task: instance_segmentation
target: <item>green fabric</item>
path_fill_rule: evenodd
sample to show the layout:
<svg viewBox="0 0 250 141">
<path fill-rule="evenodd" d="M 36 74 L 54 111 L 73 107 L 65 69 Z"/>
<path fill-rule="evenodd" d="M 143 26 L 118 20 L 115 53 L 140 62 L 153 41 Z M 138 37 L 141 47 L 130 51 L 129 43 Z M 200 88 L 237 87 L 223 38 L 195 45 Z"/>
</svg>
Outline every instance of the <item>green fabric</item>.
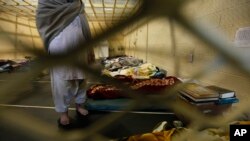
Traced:
<svg viewBox="0 0 250 141">
<path fill-rule="evenodd" d="M 37 9 L 36 14 L 36 24 L 40 35 L 44 43 L 46 50 L 48 50 L 48 47 L 51 40 L 55 37 L 69 24 L 74 20 L 76 16 L 80 15 L 80 14 L 83 15 L 83 5 L 81 1 L 82 0 L 70 0 L 73 2 L 67 2 L 67 0 L 39 0 Z M 81 16 L 80 16 L 81 20 L 85 20 L 83 18 L 85 17 Z M 90 34 L 90 30 L 89 33 L 82 32 L 85 34 Z"/>
<path fill-rule="evenodd" d="M 102 99 L 98 100 L 90 99 L 87 100 L 86 105 L 85 105 L 88 110 L 95 110 L 108 111 L 123 110 L 130 106 L 129 105 L 134 103 L 135 101 L 134 99 L 122 98 L 118 99 Z M 135 109 L 132 110 L 147 111 L 155 111 L 162 110 L 169 111 L 169 108 L 161 104 L 153 104 L 147 103 L 149 104 L 144 105 L 146 104 L 141 105 L 143 104 L 138 105 Z"/>
<path fill-rule="evenodd" d="M 129 106 L 130 102 L 132 102 L 131 99 L 116 99 L 108 100 L 110 99 L 104 100 L 98 100 L 88 99 L 86 105 L 85 105 L 88 110 L 121 110 Z"/>
</svg>

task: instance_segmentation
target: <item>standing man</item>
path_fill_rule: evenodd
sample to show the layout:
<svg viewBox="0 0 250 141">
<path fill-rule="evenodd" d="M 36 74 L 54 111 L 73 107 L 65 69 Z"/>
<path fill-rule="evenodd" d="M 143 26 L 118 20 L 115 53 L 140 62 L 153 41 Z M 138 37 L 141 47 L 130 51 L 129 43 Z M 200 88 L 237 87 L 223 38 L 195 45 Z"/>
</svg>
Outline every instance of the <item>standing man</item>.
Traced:
<svg viewBox="0 0 250 141">
<path fill-rule="evenodd" d="M 36 24 L 40 35 L 42 39 L 47 52 L 50 54 L 57 54 L 66 53 L 72 49 L 78 48 L 78 47 L 91 38 L 91 34 L 87 20 L 84 14 L 84 5 L 81 0 L 39 0 L 36 15 Z M 56 112 L 60 113 L 60 118 L 58 119 L 58 123 L 59 127 L 68 128 L 72 125 L 68 113 L 68 109 L 71 101 L 74 97 L 76 107 L 76 111 L 78 115 L 84 116 L 88 114 L 88 110 L 84 109 L 84 104 L 86 100 L 86 90 L 80 88 L 80 84 L 86 80 L 85 74 L 80 69 L 67 66 L 58 66 L 54 67 L 50 70 L 52 94 Z M 86 61 L 88 55 L 85 55 Z"/>
</svg>

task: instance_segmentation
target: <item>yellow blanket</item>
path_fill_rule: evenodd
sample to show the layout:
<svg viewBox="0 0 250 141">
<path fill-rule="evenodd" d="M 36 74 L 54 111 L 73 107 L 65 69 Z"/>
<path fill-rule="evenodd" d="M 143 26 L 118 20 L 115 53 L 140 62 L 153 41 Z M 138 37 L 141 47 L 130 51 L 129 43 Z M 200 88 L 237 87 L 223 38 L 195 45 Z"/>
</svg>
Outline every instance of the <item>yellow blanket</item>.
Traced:
<svg viewBox="0 0 250 141">
<path fill-rule="evenodd" d="M 130 136 L 127 141 L 171 141 L 171 138 L 174 132 L 175 132 L 175 128 L 173 128 L 170 130 L 159 132 L 147 133 L 139 135 Z"/>
</svg>

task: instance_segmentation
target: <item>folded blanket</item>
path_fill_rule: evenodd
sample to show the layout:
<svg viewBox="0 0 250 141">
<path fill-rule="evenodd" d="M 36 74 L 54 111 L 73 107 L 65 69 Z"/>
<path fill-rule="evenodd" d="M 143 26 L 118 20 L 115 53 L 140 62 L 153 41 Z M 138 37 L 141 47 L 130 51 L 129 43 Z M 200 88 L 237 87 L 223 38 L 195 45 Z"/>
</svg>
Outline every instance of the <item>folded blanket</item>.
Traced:
<svg viewBox="0 0 250 141">
<path fill-rule="evenodd" d="M 129 85 L 131 89 L 138 93 L 139 94 L 153 94 L 161 92 L 163 90 L 165 90 L 173 88 L 176 84 L 181 83 L 181 82 L 178 78 L 171 76 L 161 79 L 155 78 L 143 80 L 138 80 L 125 77 L 124 78 L 120 77 L 117 79 L 122 80 L 123 80 L 124 84 Z M 110 99 L 125 98 L 129 98 L 125 95 L 126 91 L 116 87 L 112 85 L 102 84 L 94 84 L 96 85 L 92 85 L 87 91 L 87 94 L 88 98 L 97 99 Z"/>
</svg>

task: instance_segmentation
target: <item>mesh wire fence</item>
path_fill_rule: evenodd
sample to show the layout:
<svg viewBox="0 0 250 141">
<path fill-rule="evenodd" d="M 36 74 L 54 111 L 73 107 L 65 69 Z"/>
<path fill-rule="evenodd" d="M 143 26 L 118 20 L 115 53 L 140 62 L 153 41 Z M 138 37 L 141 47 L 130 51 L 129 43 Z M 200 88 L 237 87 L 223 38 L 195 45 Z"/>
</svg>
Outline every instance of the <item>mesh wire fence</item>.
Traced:
<svg viewBox="0 0 250 141">
<path fill-rule="evenodd" d="M 198 24 L 190 21 L 181 11 L 181 9 L 188 1 L 176 0 L 143 0 L 137 13 L 133 15 L 124 21 L 117 24 L 103 33 L 102 33 L 91 40 L 83 44 L 84 48 L 78 48 L 66 54 L 58 55 L 49 55 L 38 49 L 34 49 L 28 44 L 24 43 L 20 45 L 24 51 L 32 54 L 36 56 L 29 72 L 9 77 L 9 81 L 0 86 L 1 96 L 1 101 L 8 103 L 13 103 L 13 101 L 24 98 L 26 96 L 20 94 L 22 90 L 24 91 L 30 84 L 41 72 L 41 70 L 48 69 L 56 65 L 63 64 L 75 65 L 88 73 L 93 78 L 126 90 L 126 94 L 135 100 L 135 102 L 124 108 L 124 112 L 110 114 L 95 122 L 85 129 L 82 129 L 70 132 L 62 133 L 58 132 L 49 124 L 39 119 L 33 117 L 27 113 L 16 110 L 12 110 L 5 108 L 1 108 L 1 121 L 2 127 L 7 128 L 36 140 L 111 140 L 97 133 L 99 131 L 107 128 L 129 112 L 134 109 L 140 104 L 157 103 L 163 103 L 166 107 L 170 107 L 175 112 L 190 120 L 192 124 L 188 128 L 193 129 L 182 133 L 172 140 L 176 140 L 180 141 L 189 139 L 194 140 L 216 140 L 216 137 L 212 137 L 208 135 L 204 135 L 201 129 L 211 127 L 220 128 L 227 133 L 228 129 L 228 124 L 236 119 L 240 115 L 248 110 L 248 104 L 247 100 L 240 103 L 238 111 L 230 111 L 226 117 L 219 116 L 213 117 L 206 116 L 195 110 L 189 108 L 185 104 L 174 101 L 174 97 L 179 89 L 186 83 L 178 85 L 169 91 L 163 93 L 159 96 L 155 97 L 138 95 L 126 85 L 122 85 L 116 80 L 100 75 L 101 69 L 78 61 L 76 56 L 80 55 L 88 49 L 93 47 L 100 42 L 124 30 L 129 27 L 133 27 L 131 31 L 132 32 L 146 23 L 160 17 L 163 18 L 170 19 L 189 31 L 199 39 L 210 47 L 216 50 L 220 55 L 212 62 L 205 67 L 200 69 L 197 73 L 190 77 L 193 79 L 198 79 L 209 73 L 220 64 L 226 61 L 235 66 L 249 78 L 250 72 L 250 67 L 246 57 L 238 53 L 230 42 L 219 35 L 221 34 L 211 31 L 207 31 L 207 25 Z M 14 42 L 16 41 L 2 30 L 1 36 L 7 40 Z M 160 52 L 155 51 L 151 51 L 151 53 L 156 55 Z M 146 52 L 143 50 L 133 50 L 140 52 Z M 177 56 L 176 60 L 179 60 Z"/>
</svg>

